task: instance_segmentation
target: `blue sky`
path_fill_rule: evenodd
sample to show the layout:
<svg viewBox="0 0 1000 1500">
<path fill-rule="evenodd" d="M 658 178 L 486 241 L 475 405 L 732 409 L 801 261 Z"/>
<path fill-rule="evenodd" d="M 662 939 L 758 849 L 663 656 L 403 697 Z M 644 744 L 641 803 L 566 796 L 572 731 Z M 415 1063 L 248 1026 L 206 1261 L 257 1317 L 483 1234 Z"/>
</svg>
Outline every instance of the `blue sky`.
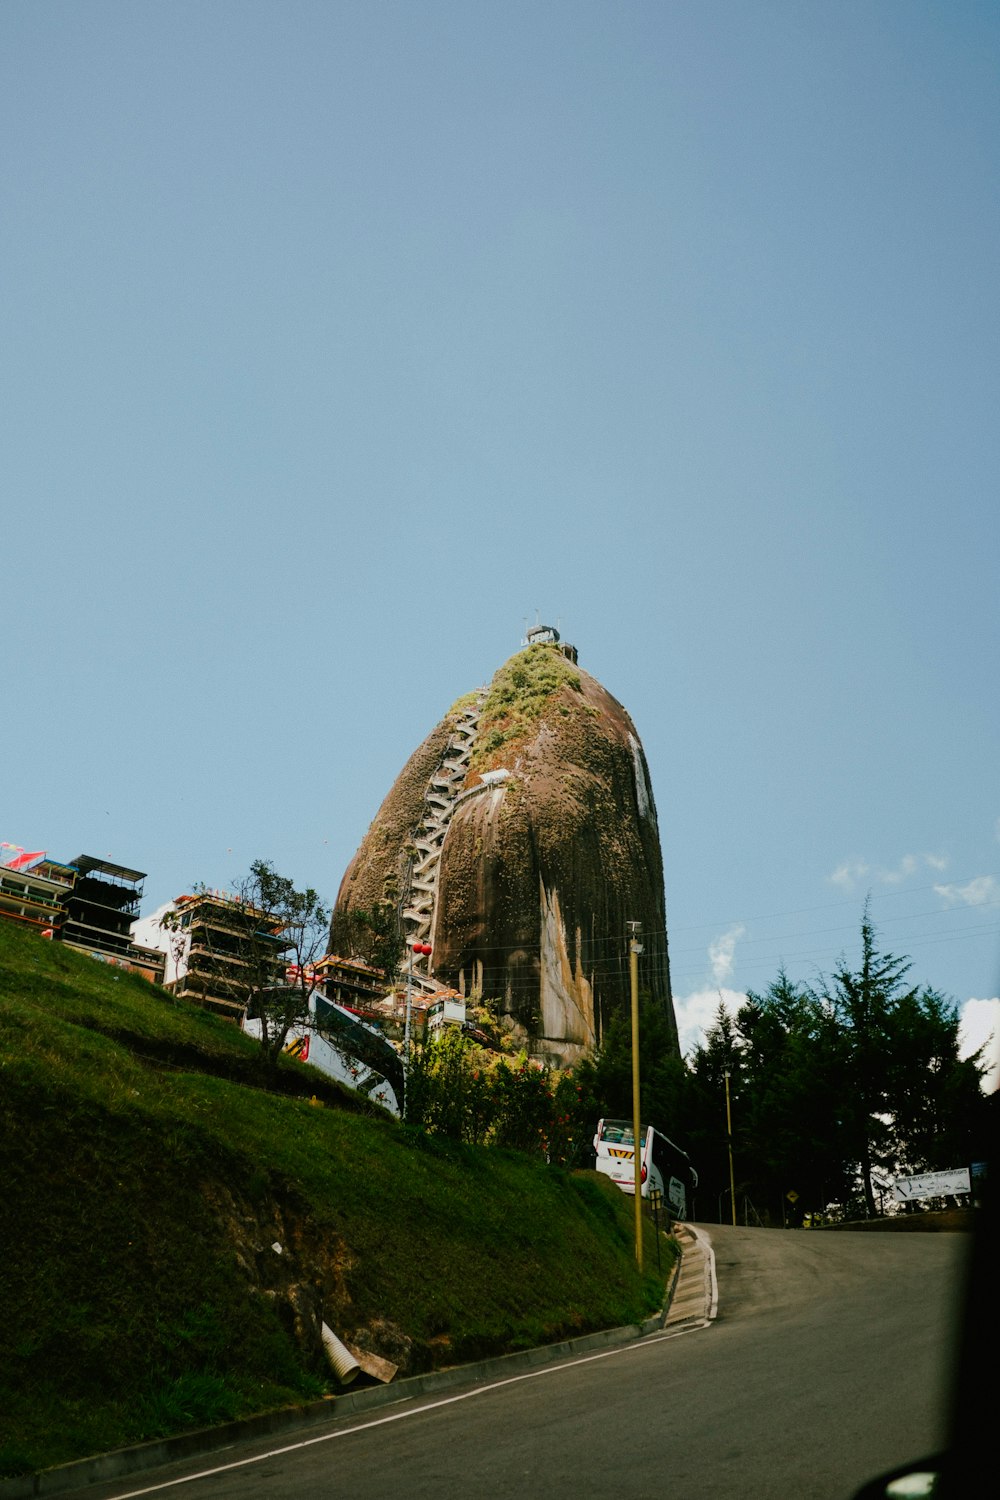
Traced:
<svg viewBox="0 0 1000 1500">
<path fill-rule="evenodd" d="M 406 756 L 456 696 L 490 677 L 540 610 L 632 714 L 648 754 L 663 840 L 674 984 L 690 1039 L 718 996 L 766 986 L 783 960 L 792 977 L 813 981 L 856 948 L 865 894 L 885 946 L 914 958 L 913 976 L 965 1002 L 1000 993 L 1000 719 L 996 688 L 1000 11 L 986 3 L 645 3 L 302 3 L 38 3 L 10 0 L 0 9 L 0 265 L 5 293 L 0 358 L 0 482 L 7 639 L 0 675 L 6 727 L 0 837 L 65 858 L 95 852 L 147 870 L 147 910 L 199 881 L 225 886 L 259 855 L 333 899 L 346 864 Z"/>
</svg>

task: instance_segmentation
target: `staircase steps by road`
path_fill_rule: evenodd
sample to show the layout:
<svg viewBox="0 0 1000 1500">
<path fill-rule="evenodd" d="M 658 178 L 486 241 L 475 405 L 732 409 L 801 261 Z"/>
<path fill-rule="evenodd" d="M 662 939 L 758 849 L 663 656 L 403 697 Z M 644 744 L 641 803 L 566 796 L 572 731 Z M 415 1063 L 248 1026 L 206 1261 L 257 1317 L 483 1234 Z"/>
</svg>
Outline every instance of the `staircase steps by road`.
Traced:
<svg viewBox="0 0 1000 1500">
<path fill-rule="evenodd" d="M 714 1257 L 708 1237 L 692 1225 L 680 1223 L 675 1226 L 674 1234 L 680 1245 L 682 1258 L 678 1278 L 663 1327 L 667 1329 L 679 1328 L 684 1325 L 703 1324 L 714 1319 L 717 1308 L 717 1294 Z"/>
</svg>

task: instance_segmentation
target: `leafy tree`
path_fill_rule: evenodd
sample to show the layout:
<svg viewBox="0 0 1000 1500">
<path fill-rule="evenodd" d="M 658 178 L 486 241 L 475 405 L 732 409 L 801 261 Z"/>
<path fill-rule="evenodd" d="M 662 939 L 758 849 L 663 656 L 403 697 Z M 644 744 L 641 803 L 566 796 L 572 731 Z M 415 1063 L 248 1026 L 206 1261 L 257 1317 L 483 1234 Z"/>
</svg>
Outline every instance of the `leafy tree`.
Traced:
<svg viewBox="0 0 1000 1500">
<path fill-rule="evenodd" d="M 682 1060 L 677 1057 L 674 1039 L 663 1007 L 646 994 L 641 994 L 639 1011 L 640 1111 L 643 1122 L 652 1124 L 665 1133 L 678 1129 L 686 1094 L 686 1072 Z M 632 1047 L 630 1014 L 616 1011 L 608 1021 L 601 1045 L 594 1054 L 577 1065 L 574 1076 L 586 1088 L 592 1101 L 594 1128 L 599 1117 L 632 1118 Z"/>
<path fill-rule="evenodd" d="M 902 1032 L 901 1018 L 912 1015 L 918 999 L 918 989 L 905 987 L 904 980 L 911 967 L 909 960 L 879 951 L 867 901 L 861 923 L 862 954 L 860 968 L 852 970 L 843 959 L 819 995 L 836 1027 L 840 1068 L 839 1087 L 842 1125 L 848 1154 L 857 1162 L 868 1216 L 876 1215 L 872 1177 L 876 1167 L 887 1169 L 893 1164 L 894 1132 L 891 1121 L 893 1105 L 894 1049 Z"/>
<path fill-rule="evenodd" d="M 736 1016 L 735 1029 L 739 1045 L 739 1099 L 734 1121 L 739 1169 L 750 1178 L 750 1198 L 775 1222 L 798 1222 L 805 1211 L 822 1209 L 829 1200 L 842 1194 L 846 1169 L 837 1121 L 837 1092 L 830 1066 L 837 1056 L 835 1031 L 821 1004 L 804 988 L 794 986 L 783 969 L 762 995 L 751 991 Z M 796 1194 L 793 1202 L 786 1196 L 791 1189 Z"/>
<path fill-rule="evenodd" d="M 422 1130 L 472 1144 L 485 1144 L 523 1151 L 556 1165 L 587 1165 L 586 1148 L 593 1136 L 597 1115 L 592 1113 L 590 1096 L 572 1072 L 547 1071 L 532 1064 L 524 1054 L 515 1059 L 486 1048 L 457 1028 L 447 1027 L 413 1052 L 408 1078 L 408 1123 Z"/>
<path fill-rule="evenodd" d="M 387 983 L 391 983 L 400 969 L 405 948 L 405 943 L 397 906 L 390 901 L 374 902 L 369 907 L 356 907 L 346 911 L 338 911 L 333 916 L 330 937 L 331 947 L 337 951 L 346 951 L 345 957 L 357 956 L 384 973 Z"/>
<path fill-rule="evenodd" d="M 747 1159 L 740 1123 L 744 1118 L 742 1060 L 739 1038 L 734 1021 L 721 999 L 712 1026 L 707 1030 L 704 1044 L 696 1048 L 689 1062 L 690 1084 L 687 1092 L 685 1126 L 691 1159 L 699 1175 L 698 1191 L 702 1203 L 713 1203 L 729 1189 L 725 1076 L 728 1071 L 734 1130 L 734 1165 L 740 1176 L 736 1190 L 746 1192 L 751 1185 L 745 1174 Z"/>
<path fill-rule="evenodd" d="M 471 1144 L 482 1144 L 491 1124 L 487 1057 L 479 1046 L 463 1035 L 459 1028 L 448 1026 L 412 1051 L 405 1081 L 407 1123 L 420 1129 Z"/>
<path fill-rule="evenodd" d="M 983 1071 L 982 1050 L 965 1060 L 959 1058 L 959 1015 L 955 1003 L 929 988 L 901 1001 L 892 1018 L 893 1042 L 890 1059 L 890 1088 L 893 1143 L 899 1165 L 909 1171 L 926 1171 L 948 1168 L 974 1159 L 985 1116 L 985 1098 L 979 1085 Z"/>
<path fill-rule="evenodd" d="M 861 965 L 854 970 L 843 960 L 818 996 L 836 1030 L 832 1060 L 845 1155 L 856 1164 L 868 1216 L 876 1214 L 872 1172 L 881 1167 L 891 1172 L 966 1162 L 983 1109 L 978 1087 L 983 1068 L 979 1056 L 962 1062 L 958 1057 L 958 1016 L 956 1007 L 932 989 L 906 986 L 911 961 L 878 951 L 875 931 L 866 902 L 861 925 Z"/>
<path fill-rule="evenodd" d="M 308 1019 L 310 998 L 318 983 L 314 964 L 325 954 L 330 912 L 314 889 L 298 890 L 290 879 L 279 874 L 268 860 L 254 860 L 248 875 L 234 887 L 238 911 L 242 912 L 253 981 L 247 1016 L 259 1020 L 261 1045 L 267 1067 L 275 1068 L 291 1029 Z M 284 976 L 276 975 L 273 939 L 277 933 L 283 947 Z"/>
</svg>

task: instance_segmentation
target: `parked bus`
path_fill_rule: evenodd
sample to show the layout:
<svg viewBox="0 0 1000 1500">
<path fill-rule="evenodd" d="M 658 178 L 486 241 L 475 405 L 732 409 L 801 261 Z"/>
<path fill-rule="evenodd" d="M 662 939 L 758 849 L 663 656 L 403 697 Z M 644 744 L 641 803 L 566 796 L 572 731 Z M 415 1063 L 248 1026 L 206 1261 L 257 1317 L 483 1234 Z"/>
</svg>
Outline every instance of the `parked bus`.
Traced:
<svg viewBox="0 0 1000 1500">
<path fill-rule="evenodd" d="M 658 1189 L 663 1196 L 664 1205 L 673 1219 L 686 1219 L 693 1208 L 693 1197 L 697 1182 L 697 1174 L 685 1152 L 651 1126 L 640 1125 L 641 1155 L 640 1159 L 641 1195 L 646 1198 L 653 1189 Z M 600 1119 L 594 1141 L 596 1170 L 605 1173 L 626 1193 L 634 1195 L 633 1121 L 617 1119 Z"/>
</svg>

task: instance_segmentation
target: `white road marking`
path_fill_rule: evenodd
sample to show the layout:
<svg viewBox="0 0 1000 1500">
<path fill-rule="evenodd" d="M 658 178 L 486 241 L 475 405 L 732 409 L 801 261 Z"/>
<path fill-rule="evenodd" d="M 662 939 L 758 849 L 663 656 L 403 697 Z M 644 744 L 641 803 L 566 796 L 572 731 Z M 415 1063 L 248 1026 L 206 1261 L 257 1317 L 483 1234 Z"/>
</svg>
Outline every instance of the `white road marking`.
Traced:
<svg viewBox="0 0 1000 1500">
<path fill-rule="evenodd" d="M 191 1474 L 113 1496 L 111 1500 L 134 1500 L 180 1485 L 270 1460 L 283 1455 L 412 1417 L 474 1397 L 480 1396 L 509 1385 L 559 1372 L 602 1359 L 630 1353 L 647 1348 L 652 1344 L 670 1340 L 709 1325 L 706 1319 L 673 1331 L 651 1335 L 626 1345 L 567 1361 L 560 1361 L 542 1369 L 513 1376 L 448 1397 L 370 1420 L 354 1426 L 291 1443 L 259 1455 L 229 1462 Z"/>
</svg>

